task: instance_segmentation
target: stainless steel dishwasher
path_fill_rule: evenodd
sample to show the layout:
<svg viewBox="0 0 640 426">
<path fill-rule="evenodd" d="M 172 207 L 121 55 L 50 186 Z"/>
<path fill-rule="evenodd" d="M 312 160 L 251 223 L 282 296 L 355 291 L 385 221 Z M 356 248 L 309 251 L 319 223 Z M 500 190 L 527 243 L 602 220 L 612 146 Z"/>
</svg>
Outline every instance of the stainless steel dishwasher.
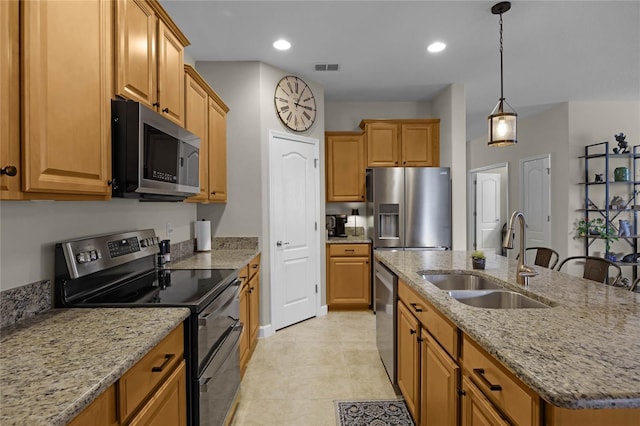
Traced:
<svg viewBox="0 0 640 426">
<path fill-rule="evenodd" d="M 376 342 L 380 357 L 396 393 L 400 393 L 397 383 L 397 369 L 396 365 L 397 343 L 397 307 L 398 291 L 397 276 L 382 264 L 376 260 L 374 263 L 374 276 L 376 319 Z"/>
</svg>

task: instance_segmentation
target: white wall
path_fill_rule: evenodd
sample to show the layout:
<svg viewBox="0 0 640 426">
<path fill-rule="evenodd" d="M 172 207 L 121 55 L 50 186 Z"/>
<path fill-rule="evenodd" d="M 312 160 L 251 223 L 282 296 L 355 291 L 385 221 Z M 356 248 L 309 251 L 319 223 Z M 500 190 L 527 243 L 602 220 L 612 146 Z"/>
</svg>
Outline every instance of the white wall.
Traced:
<svg viewBox="0 0 640 426">
<path fill-rule="evenodd" d="M 360 131 L 359 124 L 363 119 L 383 119 L 406 118 L 432 118 L 430 104 L 426 102 L 335 102 L 327 101 L 325 111 L 325 131 Z"/>
<path fill-rule="evenodd" d="M 230 109 L 227 120 L 228 190 L 228 201 L 226 205 L 198 205 L 198 219 L 204 218 L 212 221 L 212 232 L 214 236 L 260 236 L 261 256 L 261 326 L 271 324 L 270 304 L 271 290 L 270 284 L 269 209 L 269 148 L 268 133 L 270 129 L 285 132 L 291 132 L 281 123 L 274 109 L 273 98 L 276 86 L 280 79 L 290 73 L 259 62 L 203 62 L 197 61 L 196 69 L 221 97 Z M 318 202 L 321 218 L 324 214 L 324 87 L 304 77 L 316 97 L 317 116 L 316 121 L 310 130 L 300 134 L 306 137 L 318 139 L 320 163 L 319 173 L 320 191 Z M 325 245 L 320 243 L 321 296 L 324 300 L 325 276 Z M 320 222 L 319 231 L 323 228 Z"/>
<path fill-rule="evenodd" d="M 54 281 L 54 243 L 77 238 L 105 233 L 152 228 L 161 239 L 169 238 L 173 243 L 193 239 L 193 222 L 196 217 L 196 206 L 188 203 L 150 202 L 143 203 L 135 200 L 115 199 L 110 201 L 98 202 L 17 201 L 0 201 L 0 291 L 46 279 Z M 171 235 L 166 235 L 166 223 L 170 221 L 174 230 Z"/>
<path fill-rule="evenodd" d="M 452 84 L 440 93 L 431 103 L 431 109 L 435 117 L 440 117 L 440 161 L 441 167 L 451 167 L 452 193 L 452 250 L 466 250 L 467 230 L 467 218 L 466 213 L 467 209 L 466 182 L 467 178 L 466 141 L 466 115 L 464 85 L 460 84 Z"/>
</svg>

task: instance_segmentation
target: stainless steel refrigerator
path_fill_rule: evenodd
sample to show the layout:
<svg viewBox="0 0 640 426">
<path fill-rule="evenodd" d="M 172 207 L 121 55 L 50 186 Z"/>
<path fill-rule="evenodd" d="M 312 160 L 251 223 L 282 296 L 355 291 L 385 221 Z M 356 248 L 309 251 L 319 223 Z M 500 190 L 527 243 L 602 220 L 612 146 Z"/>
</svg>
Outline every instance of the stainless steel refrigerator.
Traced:
<svg viewBox="0 0 640 426">
<path fill-rule="evenodd" d="M 366 172 L 367 222 L 368 234 L 372 240 L 373 248 L 377 250 L 446 250 L 451 248 L 451 184 L 449 168 L 370 168 Z M 374 260 L 372 273 L 374 302 L 372 306 L 376 316 L 376 342 L 380 356 L 396 393 L 401 394 L 397 385 L 396 357 L 397 353 L 397 277 L 383 265 Z"/>
<path fill-rule="evenodd" d="M 450 168 L 418 167 L 407 168 L 395 167 L 393 168 L 375 168 L 367 169 L 366 179 L 367 219 L 368 235 L 372 238 L 373 249 L 451 249 L 451 189 Z"/>
</svg>

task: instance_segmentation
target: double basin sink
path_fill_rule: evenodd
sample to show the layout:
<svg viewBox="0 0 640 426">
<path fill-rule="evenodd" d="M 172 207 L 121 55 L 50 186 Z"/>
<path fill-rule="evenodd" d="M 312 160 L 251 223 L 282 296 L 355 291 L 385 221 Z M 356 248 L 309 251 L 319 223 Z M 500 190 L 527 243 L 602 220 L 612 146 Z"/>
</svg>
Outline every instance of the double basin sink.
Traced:
<svg viewBox="0 0 640 426">
<path fill-rule="evenodd" d="M 420 276 L 442 290 L 447 291 L 449 295 L 461 303 L 478 308 L 501 309 L 549 308 L 549 306 L 533 299 L 516 292 L 510 291 L 499 285 L 482 277 L 468 274 L 431 274 L 425 271 L 417 271 Z"/>
</svg>

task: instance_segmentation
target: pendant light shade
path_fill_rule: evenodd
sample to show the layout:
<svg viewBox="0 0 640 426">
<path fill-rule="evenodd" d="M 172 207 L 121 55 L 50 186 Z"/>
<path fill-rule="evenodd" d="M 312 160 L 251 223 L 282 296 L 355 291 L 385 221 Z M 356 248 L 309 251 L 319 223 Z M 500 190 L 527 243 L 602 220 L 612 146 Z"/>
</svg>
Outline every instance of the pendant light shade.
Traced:
<svg viewBox="0 0 640 426">
<path fill-rule="evenodd" d="M 503 89 L 503 45 L 502 14 L 509 10 L 511 6 L 511 2 L 501 2 L 494 5 L 491 10 L 493 14 L 500 15 L 499 25 L 500 27 L 500 79 L 501 93 L 500 98 L 496 106 L 488 117 L 488 146 L 507 146 L 517 144 L 517 114 L 513 108 L 506 102 Z"/>
</svg>

